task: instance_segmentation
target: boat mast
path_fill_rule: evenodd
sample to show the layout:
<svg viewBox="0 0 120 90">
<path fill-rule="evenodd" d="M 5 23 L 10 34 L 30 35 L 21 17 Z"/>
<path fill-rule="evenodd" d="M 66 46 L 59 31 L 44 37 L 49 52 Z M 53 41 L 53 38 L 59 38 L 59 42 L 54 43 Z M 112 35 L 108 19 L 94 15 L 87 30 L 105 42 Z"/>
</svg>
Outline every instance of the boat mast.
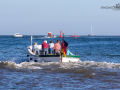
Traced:
<svg viewBox="0 0 120 90">
<path fill-rule="evenodd" d="M 92 24 L 91 26 L 91 36 L 92 34 Z"/>
<path fill-rule="evenodd" d="M 61 51 L 61 62 L 63 62 L 63 53 Z M 61 50 L 63 48 L 64 36 L 64 32 L 63 35 L 62 47 Z"/>
</svg>

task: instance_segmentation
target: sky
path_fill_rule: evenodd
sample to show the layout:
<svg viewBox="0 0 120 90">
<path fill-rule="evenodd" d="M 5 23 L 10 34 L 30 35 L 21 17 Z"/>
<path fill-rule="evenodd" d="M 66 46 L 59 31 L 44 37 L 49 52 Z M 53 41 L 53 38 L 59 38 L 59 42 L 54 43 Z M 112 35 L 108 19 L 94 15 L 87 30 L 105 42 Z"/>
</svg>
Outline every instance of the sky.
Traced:
<svg viewBox="0 0 120 90">
<path fill-rule="evenodd" d="M 82 35 L 87 35 L 91 33 L 91 24 L 92 26 L 93 34 L 98 35 L 120 35 L 120 10 L 108 9 L 103 9 L 100 7 L 104 6 L 104 7 L 108 6 L 110 7 L 112 6 L 116 6 L 116 4 L 120 3 L 120 0 L 0 0 L 0 35 L 11 35 L 15 33 L 19 33 L 23 35 L 47 35 L 48 32 L 52 32 L 55 35 L 59 35 L 62 28 L 62 32 L 66 35 L 75 35 L 73 34 Z"/>
</svg>

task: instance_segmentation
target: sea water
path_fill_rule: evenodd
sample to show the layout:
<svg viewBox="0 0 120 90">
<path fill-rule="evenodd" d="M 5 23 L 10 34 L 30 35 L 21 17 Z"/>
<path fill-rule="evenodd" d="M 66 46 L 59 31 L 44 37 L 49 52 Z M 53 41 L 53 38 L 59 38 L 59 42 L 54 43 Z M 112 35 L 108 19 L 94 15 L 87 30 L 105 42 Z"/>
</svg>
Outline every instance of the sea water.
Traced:
<svg viewBox="0 0 120 90">
<path fill-rule="evenodd" d="M 118 36 L 93 36 L 95 37 L 83 36 L 79 37 L 76 39 L 73 37 L 64 37 L 64 40 L 68 42 L 69 46 L 68 44 L 69 49 L 72 53 L 76 55 L 80 55 L 80 62 L 76 62 L 62 63 L 59 62 L 53 63 L 50 62 L 46 63 L 28 62 L 27 51 L 27 47 L 31 45 L 31 36 L 23 35 L 23 37 L 21 38 L 17 38 L 10 35 L 1 35 L 0 38 L 0 90 L 8 90 L 12 89 L 17 90 L 66 90 L 97 90 L 106 90 L 110 89 L 119 90 L 120 88 L 120 37 Z M 42 44 L 44 40 L 47 40 L 48 44 L 52 39 L 55 44 L 57 40 L 61 40 L 63 39 L 58 37 L 56 38 L 43 38 L 43 36 L 35 36 L 34 34 L 32 43 L 37 42 L 38 44 Z"/>
</svg>

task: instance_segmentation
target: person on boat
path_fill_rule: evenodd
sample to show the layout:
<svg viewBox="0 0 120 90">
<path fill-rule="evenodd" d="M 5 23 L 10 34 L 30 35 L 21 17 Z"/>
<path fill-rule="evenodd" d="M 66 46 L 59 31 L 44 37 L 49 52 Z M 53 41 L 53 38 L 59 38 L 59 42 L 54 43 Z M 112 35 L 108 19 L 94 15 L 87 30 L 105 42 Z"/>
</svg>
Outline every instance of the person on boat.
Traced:
<svg viewBox="0 0 120 90">
<path fill-rule="evenodd" d="M 42 51 L 43 55 L 48 55 L 48 44 L 46 40 L 44 41 L 43 42 L 42 47 Z"/>
<path fill-rule="evenodd" d="M 39 48 L 36 42 L 35 42 L 33 46 L 32 50 L 37 56 L 39 53 Z"/>
<path fill-rule="evenodd" d="M 54 45 L 53 41 L 50 41 L 49 46 L 49 53 L 52 54 L 53 54 L 53 49 Z"/>
<path fill-rule="evenodd" d="M 66 56 L 67 55 L 73 55 L 70 51 L 68 48 Z"/>
<path fill-rule="evenodd" d="M 61 41 L 57 40 L 57 43 L 54 44 L 54 46 L 53 50 L 55 55 L 57 54 L 60 55 L 61 51 L 61 47 L 60 42 Z"/>
<path fill-rule="evenodd" d="M 68 48 L 66 55 L 75 55 L 71 53 L 69 49 Z M 64 57 L 64 54 L 63 55 Z"/>
</svg>

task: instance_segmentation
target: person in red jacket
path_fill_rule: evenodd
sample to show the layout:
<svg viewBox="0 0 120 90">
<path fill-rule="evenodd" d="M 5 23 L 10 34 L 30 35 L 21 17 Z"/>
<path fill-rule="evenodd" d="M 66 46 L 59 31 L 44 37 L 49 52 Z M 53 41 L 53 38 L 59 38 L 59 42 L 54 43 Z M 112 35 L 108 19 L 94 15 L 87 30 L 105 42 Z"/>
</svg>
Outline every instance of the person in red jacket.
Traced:
<svg viewBox="0 0 120 90">
<path fill-rule="evenodd" d="M 43 55 L 48 55 L 48 45 L 46 40 L 44 41 L 43 42 L 42 47 L 42 51 Z"/>
</svg>

